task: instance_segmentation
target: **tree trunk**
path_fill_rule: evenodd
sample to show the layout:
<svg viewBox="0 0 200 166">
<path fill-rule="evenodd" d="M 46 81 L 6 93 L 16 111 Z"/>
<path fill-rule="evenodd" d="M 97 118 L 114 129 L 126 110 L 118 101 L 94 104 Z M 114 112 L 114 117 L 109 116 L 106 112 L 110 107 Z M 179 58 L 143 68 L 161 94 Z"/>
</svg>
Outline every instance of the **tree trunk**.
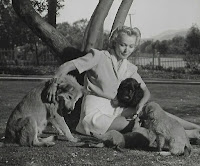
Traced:
<svg viewBox="0 0 200 166">
<path fill-rule="evenodd" d="M 88 28 L 88 34 L 86 31 L 85 36 L 85 42 L 86 44 L 84 49 L 87 53 L 91 48 L 98 48 L 100 44 L 99 45 L 99 41 L 102 43 L 103 38 L 100 41 L 99 38 L 97 37 L 102 37 L 103 35 L 103 29 L 104 21 L 106 17 L 107 16 L 111 6 L 114 0 L 100 0 L 90 20 L 90 22 Z M 101 46 L 102 47 L 103 43 Z"/>
<path fill-rule="evenodd" d="M 39 58 L 38 51 L 37 42 L 35 40 L 34 44 L 35 48 L 35 55 L 36 65 L 37 65 L 41 64 L 39 62 Z"/>
<path fill-rule="evenodd" d="M 76 58 L 84 55 L 88 51 L 92 48 L 97 48 L 101 49 L 103 41 L 103 29 L 104 21 L 114 0 L 100 0 L 90 21 L 89 20 L 88 30 L 86 30 L 85 37 L 83 43 L 85 43 L 84 47 L 83 52 L 71 46 L 71 45 L 66 38 L 51 25 L 44 20 L 34 9 L 31 4 L 30 0 L 12 0 L 12 4 L 14 9 L 17 14 L 27 25 L 42 41 L 54 51 L 56 56 L 60 58 L 62 63 Z M 119 10 L 116 18 L 113 27 L 115 27 L 119 25 L 123 25 L 124 22 L 129 9 L 133 0 L 123 0 L 123 1 Z M 85 74 L 80 75 L 76 72 L 70 74 L 77 76 L 79 83 L 83 83 L 83 75 Z"/>
<path fill-rule="evenodd" d="M 45 42 L 61 59 L 66 47 L 71 47 L 71 45 L 63 35 L 57 31 L 54 27 L 49 24 L 35 11 L 30 2 L 30 0 L 12 0 L 13 7 L 18 16 L 24 21 L 27 25 L 37 36 L 41 38 L 43 42 Z"/>
<path fill-rule="evenodd" d="M 83 40 L 81 50 L 82 51 L 86 52 L 90 50 L 86 50 L 87 46 L 87 42 L 89 30 L 91 26 L 91 20 L 93 20 L 95 14 L 96 8 L 89 22 L 88 23 L 88 24 L 85 31 Z M 96 35 L 98 36 L 96 42 L 94 43 L 94 47 L 92 47 L 100 50 L 103 48 L 103 39 L 104 41 L 103 34 L 103 23 L 100 28 L 100 30 L 98 34 Z"/>
<path fill-rule="evenodd" d="M 133 2 L 133 0 L 123 0 L 119 8 L 116 16 L 112 27 L 111 32 L 116 28 L 119 26 L 123 26 L 125 21 L 130 8 Z"/>
<path fill-rule="evenodd" d="M 83 47 L 83 52 L 80 51 L 71 46 L 67 39 L 52 26 L 48 23 L 35 11 L 30 2 L 30 0 L 12 0 L 13 7 L 18 16 L 22 19 L 33 32 L 55 52 L 58 57 L 60 57 L 62 62 L 68 61 L 81 56 L 84 55 L 84 52 L 87 52 L 92 48 L 97 48 L 101 49 L 103 41 L 103 29 L 104 21 L 114 0 L 100 0 L 89 22 L 88 29 L 86 30 L 85 37 L 83 43 L 86 43 Z M 127 14 L 130 7 L 133 1 L 134 0 L 123 0 L 117 14 L 113 27 L 114 28 L 120 25 L 123 25 Z M 48 1 L 54 1 L 50 0 Z"/>
<path fill-rule="evenodd" d="M 48 0 L 48 23 L 52 25 L 52 26 L 56 28 L 56 14 L 57 0 Z"/>
</svg>

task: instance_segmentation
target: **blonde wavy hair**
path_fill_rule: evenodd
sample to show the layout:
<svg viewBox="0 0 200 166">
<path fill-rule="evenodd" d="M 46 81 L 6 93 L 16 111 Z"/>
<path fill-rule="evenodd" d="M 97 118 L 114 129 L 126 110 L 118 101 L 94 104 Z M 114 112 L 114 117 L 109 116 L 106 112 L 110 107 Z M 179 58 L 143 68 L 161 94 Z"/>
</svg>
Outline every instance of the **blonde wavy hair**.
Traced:
<svg viewBox="0 0 200 166">
<path fill-rule="evenodd" d="M 128 35 L 129 36 L 136 36 L 136 46 L 137 48 L 140 43 L 141 37 L 141 35 L 140 30 L 136 27 L 133 28 L 125 26 L 120 26 L 118 27 L 111 32 L 109 39 L 109 48 L 114 48 L 114 46 L 117 41 L 117 39 L 120 33 L 124 33 Z"/>
</svg>

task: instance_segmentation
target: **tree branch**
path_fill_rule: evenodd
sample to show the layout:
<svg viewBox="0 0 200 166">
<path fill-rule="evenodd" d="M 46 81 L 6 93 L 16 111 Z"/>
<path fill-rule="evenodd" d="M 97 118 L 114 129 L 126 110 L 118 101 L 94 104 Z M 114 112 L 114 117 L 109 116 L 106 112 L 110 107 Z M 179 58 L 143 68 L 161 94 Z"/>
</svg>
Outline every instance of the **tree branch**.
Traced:
<svg viewBox="0 0 200 166">
<path fill-rule="evenodd" d="M 112 27 L 111 32 L 116 28 L 119 26 L 123 26 L 125 21 L 130 8 L 133 2 L 133 0 L 124 0 L 122 1 L 117 13 Z"/>
<path fill-rule="evenodd" d="M 107 16 L 111 6 L 114 0 L 100 0 L 90 20 L 88 27 L 88 32 L 84 34 L 86 35 L 86 36 L 84 40 L 86 41 L 85 49 L 83 49 L 87 52 L 92 48 L 98 48 L 100 44 L 101 46 L 102 41 L 100 39 L 103 35 L 103 29 L 104 21 L 106 17 Z"/>
<path fill-rule="evenodd" d="M 26 24 L 37 36 L 41 38 L 41 40 L 47 44 L 59 57 L 62 57 L 63 53 L 66 48 L 66 47 L 70 47 L 71 45 L 64 36 L 60 33 L 52 26 L 45 21 L 34 9 L 31 4 L 30 0 L 12 0 L 12 4 L 14 9 L 17 14 Z"/>
</svg>

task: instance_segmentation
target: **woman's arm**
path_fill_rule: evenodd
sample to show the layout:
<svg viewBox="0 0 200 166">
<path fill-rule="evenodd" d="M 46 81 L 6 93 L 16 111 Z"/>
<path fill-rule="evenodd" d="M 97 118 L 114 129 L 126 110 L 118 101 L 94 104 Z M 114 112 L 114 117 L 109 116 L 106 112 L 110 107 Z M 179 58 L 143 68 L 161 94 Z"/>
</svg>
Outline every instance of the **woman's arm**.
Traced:
<svg viewBox="0 0 200 166">
<path fill-rule="evenodd" d="M 56 72 L 54 76 L 52 77 L 55 78 L 61 78 L 62 76 L 67 74 L 72 71 L 76 69 L 76 68 L 73 62 L 71 61 L 67 61 L 69 62 L 66 62 L 59 67 Z"/>
<path fill-rule="evenodd" d="M 144 87 L 140 87 L 143 89 L 144 93 L 144 94 L 143 98 L 142 98 L 137 106 L 137 111 L 136 115 L 138 116 L 138 115 L 142 110 L 144 106 L 150 98 L 150 92 L 146 86 Z"/>
<path fill-rule="evenodd" d="M 47 100 L 50 102 L 54 102 L 56 101 L 55 97 L 57 89 L 58 83 L 59 83 L 59 79 L 62 79 L 62 75 L 63 76 L 76 69 L 76 68 L 73 62 L 71 61 L 69 61 L 65 63 L 60 66 L 53 77 L 50 81 L 50 84 L 47 91 Z"/>
</svg>

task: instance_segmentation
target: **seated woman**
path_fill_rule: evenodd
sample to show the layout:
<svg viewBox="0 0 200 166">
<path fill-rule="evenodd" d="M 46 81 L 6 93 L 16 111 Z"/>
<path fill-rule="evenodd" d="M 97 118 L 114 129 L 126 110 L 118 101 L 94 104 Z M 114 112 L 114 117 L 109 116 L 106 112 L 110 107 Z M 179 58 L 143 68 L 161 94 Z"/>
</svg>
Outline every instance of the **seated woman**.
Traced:
<svg viewBox="0 0 200 166">
<path fill-rule="evenodd" d="M 84 86 L 88 93 L 83 97 L 80 119 L 76 129 L 77 132 L 88 135 L 92 132 L 102 134 L 109 130 L 115 130 L 123 132 L 127 132 L 131 131 L 135 121 L 128 121 L 127 117 L 133 116 L 134 114 L 138 114 L 142 109 L 145 104 L 150 98 L 150 93 L 146 85 L 138 73 L 137 68 L 134 64 L 130 63 L 127 59 L 136 49 L 140 42 L 141 35 L 139 29 L 122 26 L 115 29 L 112 33 L 110 37 L 110 46 L 108 51 L 102 50 L 91 49 L 91 51 L 84 56 L 71 61 L 69 61 L 60 66 L 53 78 L 54 82 L 50 85 L 47 96 L 49 101 L 54 101 L 57 85 L 59 82 L 59 78 L 74 70 L 78 70 L 80 74 L 86 70 L 84 81 Z M 136 79 L 140 83 L 144 93 L 143 97 L 135 109 L 116 107 L 118 108 L 114 108 L 111 104 L 111 100 L 116 96 L 118 87 L 121 81 L 130 77 Z M 167 113 L 171 117 L 178 120 L 186 130 L 190 130 L 190 137 L 199 138 L 199 132 L 200 126 L 186 121 L 171 114 Z M 197 129 L 199 130 L 192 130 Z"/>
</svg>

